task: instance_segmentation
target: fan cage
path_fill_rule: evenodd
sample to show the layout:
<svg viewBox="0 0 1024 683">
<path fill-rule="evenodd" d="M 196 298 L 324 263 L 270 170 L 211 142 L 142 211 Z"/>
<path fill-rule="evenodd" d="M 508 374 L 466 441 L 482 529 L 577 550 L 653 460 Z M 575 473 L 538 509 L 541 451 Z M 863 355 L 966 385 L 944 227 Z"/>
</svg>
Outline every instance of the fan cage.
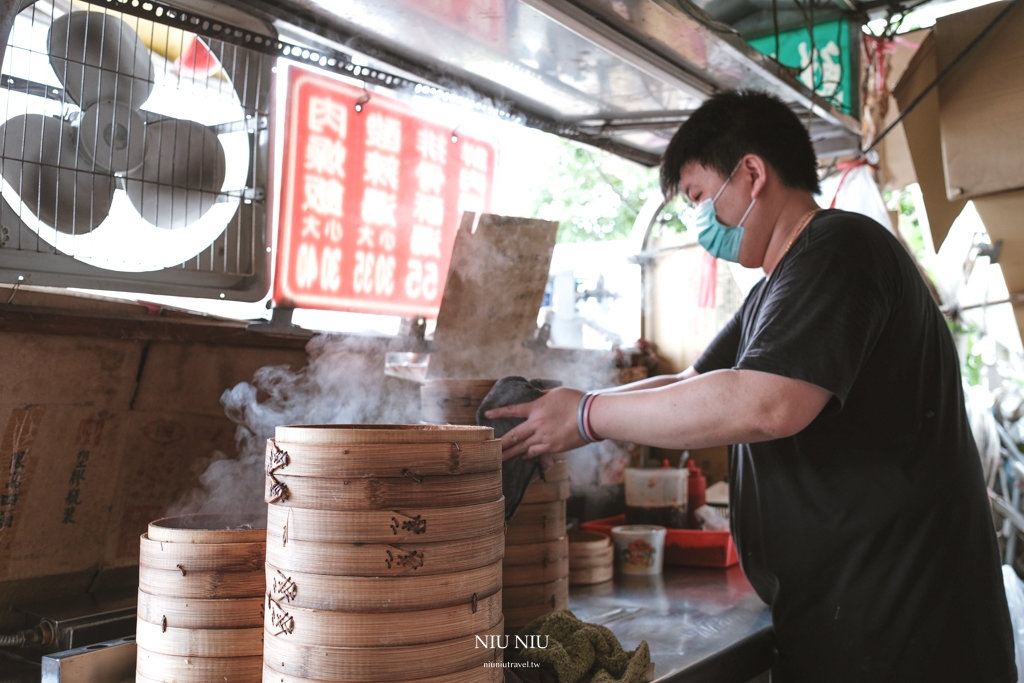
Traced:
<svg viewBox="0 0 1024 683">
<path fill-rule="evenodd" d="M 271 79 L 277 58 L 272 49 L 255 49 L 238 44 L 252 38 L 228 27 L 226 37 L 182 30 L 178 13 L 160 8 L 144 18 L 110 10 L 106 5 L 58 0 L 35 2 L 16 15 L 0 71 L 0 190 L 0 281 L 258 301 L 268 290 L 267 186 Z M 130 100 L 136 83 L 150 89 L 149 95 L 129 119 L 109 114 L 100 132 L 131 150 L 144 149 L 142 166 L 130 171 L 101 156 L 100 144 L 86 152 L 84 122 L 93 122 L 114 106 L 107 100 L 92 115 L 75 99 L 98 99 L 116 87 L 125 82 L 125 63 L 148 57 L 153 76 L 135 74 L 128 78 Z M 47 40 L 51 29 L 70 13 L 99 12 L 118 21 L 104 21 L 99 45 L 128 44 L 136 34 L 149 55 L 100 52 L 99 59 L 85 47 L 85 59 L 74 54 L 72 31 L 65 29 L 65 46 L 56 61 Z M 110 187 L 115 187 L 109 200 L 100 192 L 81 198 L 83 188 Z M 89 95 L 88 73 L 98 73 L 96 95 Z M 67 63 L 67 70 L 58 75 L 54 62 Z M 69 74 L 80 70 L 77 89 Z M 113 25 L 120 34 L 115 38 L 108 33 Z M 59 134 L 44 134 L 59 125 Z"/>
</svg>

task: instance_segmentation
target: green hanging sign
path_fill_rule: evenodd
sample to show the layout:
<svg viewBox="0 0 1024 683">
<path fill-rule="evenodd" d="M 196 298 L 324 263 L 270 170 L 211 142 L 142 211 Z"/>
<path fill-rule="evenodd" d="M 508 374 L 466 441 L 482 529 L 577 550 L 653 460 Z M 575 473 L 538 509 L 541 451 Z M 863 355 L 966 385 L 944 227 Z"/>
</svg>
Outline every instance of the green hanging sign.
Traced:
<svg viewBox="0 0 1024 683">
<path fill-rule="evenodd" d="M 749 43 L 759 51 L 776 59 L 786 66 L 801 69 L 798 75 L 799 80 L 846 113 L 851 113 L 852 107 L 859 97 L 854 89 L 859 87 L 857 80 L 852 78 L 854 67 L 851 50 L 851 32 L 849 23 L 845 18 L 819 24 L 814 27 L 813 48 L 807 28 L 801 28 L 779 33 L 778 41 L 779 57 L 775 56 L 776 43 L 775 34 L 750 39 Z"/>
</svg>

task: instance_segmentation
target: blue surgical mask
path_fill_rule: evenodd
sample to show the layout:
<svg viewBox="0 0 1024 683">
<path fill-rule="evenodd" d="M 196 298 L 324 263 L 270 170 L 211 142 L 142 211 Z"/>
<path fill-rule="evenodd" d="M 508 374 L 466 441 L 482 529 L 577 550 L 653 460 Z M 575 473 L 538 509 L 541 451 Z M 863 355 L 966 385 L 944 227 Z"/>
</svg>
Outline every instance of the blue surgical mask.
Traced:
<svg viewBox="0 0 1024 683">
<path fill-rule="evenodd" d="M 733 227 L 723 225 L 717 218 L 715 204 L 740 166 L 738 163 L 714 198 L 707 198 L 696 206 L 695 226 L 698 231 L 698 241 L 712 256 L 734 262 L 739 262 L 740 249 L 744 233 L 743 223 L 756 203 L 756 198 L 753 199 L 737 225 Z"/>
</svg>

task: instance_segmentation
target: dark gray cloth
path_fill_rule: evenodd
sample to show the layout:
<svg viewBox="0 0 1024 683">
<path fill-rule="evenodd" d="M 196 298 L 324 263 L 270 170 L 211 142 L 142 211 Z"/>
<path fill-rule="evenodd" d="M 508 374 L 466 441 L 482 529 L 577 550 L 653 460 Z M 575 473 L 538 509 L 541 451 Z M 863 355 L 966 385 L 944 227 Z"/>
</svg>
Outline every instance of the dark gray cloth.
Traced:
<svg viewBox="0 0 1024 683">
<path fill-rule="evenodd" d="M 524 422 L 526 418 L 500 418 L 492 420 L 485 417 L 486 412 L 495 408 L 531 402 L 541 397 L 545 390 L 559 386 L 559 382 L 547 380 L 529 380 L 519 376 L 507 376 L 498 381 L 484 399 L 477 411 L 477 425 L 492 427 L 496 438 L 500 438 L 515 427 Z M 528 485 L 539 470 L 543 476 L 539 458 L 524 459 L 521 455 L 504 461 L 502 467 L 502 487 L 505 500 L 505 521 L 510 521 L 519 507 Z"/>
</svg>

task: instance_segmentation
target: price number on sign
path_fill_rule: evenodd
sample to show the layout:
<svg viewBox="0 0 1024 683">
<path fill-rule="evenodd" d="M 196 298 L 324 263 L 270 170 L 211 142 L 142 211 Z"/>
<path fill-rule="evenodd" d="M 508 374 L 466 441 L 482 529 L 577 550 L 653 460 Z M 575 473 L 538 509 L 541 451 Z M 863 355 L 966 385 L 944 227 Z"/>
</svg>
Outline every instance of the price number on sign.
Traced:
<svg viewBox="0 0 1024 683">
<path fill-rule="evenodd" d="M 429 261 L 425 263 L 418 259 L 409 259 L 408 264 L 408 272 L 405 282 L 406 295 L 412 299 L 422 298 L 427 301 L 433 301 L 438 295 L 438 266 L 436 262 Z"/>
<path fill-rule="evenodd" d="M 303 243 L 299 248 L 296 260 L 296 284 L 299 288 L 308 289 L 319 283 L 321 290 L 328 292 L 337 292 L 342 284 L 341 273 L 342 249 L 326 247 L 318 258 L 316 246 Z"/>
<path fill-rule="evenodd" d="M 396 259 L 392 256 L 385 254 L 377 255 L 371 252 L 358 251 L 356 255 L 356 263 L 353 273 L 353 288 L 356 293 L 376 294 L 389 296 L 395 291 L 394 274 L 396 266 Z"/>
</svg>

